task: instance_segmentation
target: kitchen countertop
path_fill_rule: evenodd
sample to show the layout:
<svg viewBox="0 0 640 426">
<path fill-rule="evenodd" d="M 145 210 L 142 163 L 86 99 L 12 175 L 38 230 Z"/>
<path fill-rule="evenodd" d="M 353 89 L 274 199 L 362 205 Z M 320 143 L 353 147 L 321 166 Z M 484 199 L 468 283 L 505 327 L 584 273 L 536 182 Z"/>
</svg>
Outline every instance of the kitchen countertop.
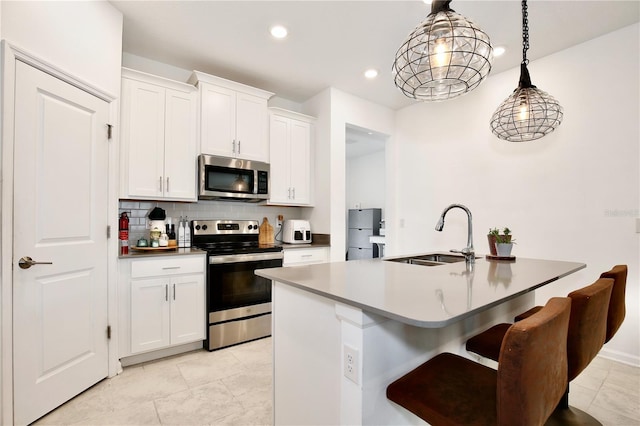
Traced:
<svg viewBox="0 0 640 426">
<path fill-rule="evenodd" d="M 443 327 L 503 303 L 586 267 L 584 263 L 521 258 L 511 261 L 491 261 L 478 257 L 471 269 L 463 262 L 431 266 L 407 264 L 377 259 L 368 259 L 256 270 L 257 275 L 307 291 L 398 321 L 419 327 L 432 328 Z"/>
<path fill-rule="evenodd" d="M 143 258 L 148 257 L 174 256 L 187 255 L 202 254 L 206 254 L 207 252 L 203 250 L 196 248 L 178 248 L 174 250 L 143 251 L 139 251 L 135 250 L 130 247 L 129 250 L 129 254 L 125 255 L 119 255 L 119 259 Z"/>
</svg>

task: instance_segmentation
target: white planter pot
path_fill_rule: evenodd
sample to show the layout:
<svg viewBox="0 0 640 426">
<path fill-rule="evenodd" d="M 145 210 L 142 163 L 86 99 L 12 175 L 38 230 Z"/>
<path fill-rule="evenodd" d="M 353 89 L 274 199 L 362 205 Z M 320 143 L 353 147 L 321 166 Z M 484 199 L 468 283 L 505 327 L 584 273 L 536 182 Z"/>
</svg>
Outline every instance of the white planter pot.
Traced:
<svg viewBox="0 0 640 426">
<path fill-rule="evenodd" d="M 500 243 L 496 244 L 497 251 L 497 255 L 503 257 L 507 257 L 511 256 L 512 246 L 513 248 L 513 243 Z"/>
</svg>

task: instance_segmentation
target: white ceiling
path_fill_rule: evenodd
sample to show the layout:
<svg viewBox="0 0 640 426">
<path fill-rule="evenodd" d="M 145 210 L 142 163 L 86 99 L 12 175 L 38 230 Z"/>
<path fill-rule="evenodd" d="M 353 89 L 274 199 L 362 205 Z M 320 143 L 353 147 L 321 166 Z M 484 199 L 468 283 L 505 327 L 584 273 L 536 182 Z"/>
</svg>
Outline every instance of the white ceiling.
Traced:
<svg viewBox="0 0 640 426">
<path fill-rule="evenodd" d="M 123 48 L 126 52 L 189 70 L 199 70 L 274 92 L 280 97 L 301 103 L 330 86 L 391 108 L 397 109 L 415 102 L 405 97 L 395 88 L 391 74 L 391 67 L 396 51 L 406 37 L 429 13 L 430 7 L 420 0 L 406 1 L 113 1 L 112 4 L 124 14 L 124 31 Z M 528 57 L 533 60 L 639 21 L 640 1 L 529 0 L 530 48 Z M 453 0 L 451 8 L 477 23 L 490 37 L 493 45 L 505 45 L 509 50 L 505 56 L 494 59 L 492 74 L 517 66 L 521 60 L 521 4 L 519 0 L 483 1 Z M 268 33 L 273 24 L 282 24 L 289 28 L 289 36 L 284 40 L 274 40 Z M 376 80 L 370 81 L 363 78 L 363 72 L 372 66 L 381 72 Z"/>
</svg>

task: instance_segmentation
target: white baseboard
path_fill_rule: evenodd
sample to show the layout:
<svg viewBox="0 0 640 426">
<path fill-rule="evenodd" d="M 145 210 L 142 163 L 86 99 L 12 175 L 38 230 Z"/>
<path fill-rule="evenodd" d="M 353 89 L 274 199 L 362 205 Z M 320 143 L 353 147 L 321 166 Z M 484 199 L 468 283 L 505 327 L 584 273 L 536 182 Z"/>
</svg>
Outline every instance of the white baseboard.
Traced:
<svg viewBox="0 0 640 426">
<path fill-rule="evenodd" d="M 200 349 L 203 349 L 203 342 L 200 341 L 177 346 L 159 350 L 130 356 L 122 358 L 120 360 L 122 367 L 129 366 L 162 358 L 175 355 Z"/>
<path fill-rule="evenodd" d="M 640 357 L 636 356 L 626 353 L 605 348 L 604 348 L 599 352 L 598 356 L 604 358 L 625 364 L 635 367 L 640 367 Z"/>
</svg>

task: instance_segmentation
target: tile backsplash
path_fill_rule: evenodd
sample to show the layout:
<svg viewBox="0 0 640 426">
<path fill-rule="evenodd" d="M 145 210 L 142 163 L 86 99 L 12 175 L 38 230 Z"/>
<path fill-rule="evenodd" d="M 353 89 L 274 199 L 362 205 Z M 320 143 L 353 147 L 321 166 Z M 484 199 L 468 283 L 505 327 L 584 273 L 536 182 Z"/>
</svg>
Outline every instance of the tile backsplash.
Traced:
<svg viewBox="0 0 640 426">
<path fill-rule="evenodd" d="M 263 217 L 267 217 L 275 232 L 278 231 L 275 226 L 278 215 L 283 215 L 285 219 L 298 219 L 303 218 L 303 208 L 295 207 L 268 206 L 250 203 L 221 201 L 211 201 L 203 200 L 196 203 L 162 202 L 149 201 L 119 200 L 119 214 L 127 211 L 129 218 L 129 245 L 134 244 L 140 238 L 149 238 L 149 231 L 146 226 L 147 216 L 153 208 L 159 207 L 165 210 L 167 217 L 167 223 L 177 224 L 181 216 L 186 216 L 189 220 L 216 219 L 231 219 L 256 220 L 262 223 Z"/>
</svg>

